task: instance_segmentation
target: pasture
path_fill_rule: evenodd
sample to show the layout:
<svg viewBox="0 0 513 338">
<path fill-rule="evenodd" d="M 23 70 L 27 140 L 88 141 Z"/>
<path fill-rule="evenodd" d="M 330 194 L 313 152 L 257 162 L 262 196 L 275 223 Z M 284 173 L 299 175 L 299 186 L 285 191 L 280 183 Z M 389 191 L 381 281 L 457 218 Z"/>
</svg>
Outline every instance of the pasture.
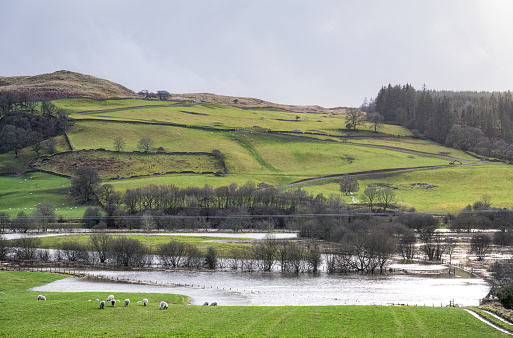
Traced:
<svg viewBox="0 0 513 338">
<path fill-rule="evenodd" d="M 503 335 L 459 308 L 356 306 L 344 306 L 266 307 L 246 306 L 242 307 L 220 306 L 214 307 L 185 305 L 189 301 L 186 296 L 167 294 L 146 294 L 112 293 L 119 299 L 129 298 L 131 302 L 127 308 L 118 303 L 115 307 L 106 306 L 102 311 L 95 299 L 106 299 L 110 292 L 98 292 L 44 293 L 47 301 L 36 301 L 38 292 L 26 291 L 30 288 L 64 278 L 60 275 L 34 272 L 12 272 L 0 271 L 0 306 L 2 310 L 2 324 L 0 328 L 0 336 L 75 336 L 79 337 L 100 335 L 119 336 L 159 336 L 182 335 L 207 336 L 288 335 L 299 336 L 410 336 L 433 337 L 462 336 L 483 337 Z M 171 302 L 168 310 L 159 310 L 160 299 Z M 144 298 L 150 299 L 147 307 L 136 303 Z"/>
<path fill-rule="evenodd" d="M 223 166 L 212 156 L 205 154 L 171 154 L 161 153 L 157 154 L 133 153 L 127 153 L 107 151 L 75 151 L 58 154 L 49 158 L 39 158 L 32 162 L 32 167 L 34 168 L 65 175 L 72 176 L 75 168 L 86 165 L 97 169 L 101 179 L 124 178 L 143 175 L 156 175 L 168 173 L 190 172 L 201 173 L 208 172 L 212 173 L 223 170 Z"/>
<path fill-rule="evenodd" d="M 511 207 L 508 192 L 511 180 L 509 166 L 493 164 L 475 166 L 467 168 L 460 165 L 450 166 L 451 157 L 460 159 L 465 164 L 472 164 L 478 160 L 463 152 L 442 146 L 430 141 L 410 138 L 411 131 L 398 126 L 386 125 L 377 133 L 372 132 L 370 124 L 358 126 L 358 131 L 346 131 L 344 115 L 295 113 L 278 109 L 243 109 L 207 103 L 197 104 L 185 104 L 168 101 L 122 100 L 61 99 L 52 102 L 68 110 L 74 119 L 68 129 L 69 140 L 78 155 L 80 150 L 108 150 L 88 153 L 95 155 L 87 159 L 65 159 L 65 155 L 54 155 L 51 160 L 39 163 L 40 168 L 69 175 L 75 166 L 99 164 L 102 178 L 122 178 L 114 181 L 106 181 L 121 191 L 151 184 L 165 185 L 172 184 L 181 187 L 201 187 L 209 183 L 213 188 L 234 183 L 241 185 L 248 181 L 281 186 L 304 180 L 387 169 L 441 166 L 437 169 L 400 172 L 383 175 L 359 176 L 361 191 L 368 185 L 379 183 L 399 187 L 396 191 L 401 205 L 423 211 L 454 211 L 472 203 L 485 193 L 491 196 L 493 206 Z M 46 190 L 28 186 L 20 190 L 11 177 L 0 177 L 1 196 L 0 209 L 14 215 L 21 210 L 29 210 L 42 201 L 55 205 L 59 216 L 81 216 L 86 208 L 71 204 L 67 197 L 68 181 L 56 178 Z M 23 173 L 36 154 L 27 148 L 20 151 L 18 160 L 12 153 L 0 155 L 0 169 L 2 173 Z M 217 172 L 220 164 L 205 157 L 188 155 L 184 159 L 172 159 L 154 152 L 211 152 L 217 148 L 224 156 L 229 175 L 218 177 L 212 174 L 194 174 L 200 172 Z M 337 177 L 298 184 L 311 193 L 324 195 L 339 194 Z M 150 136 L 155 143 L 150 155 L 130 154 L 137 150 L 138 142 L 143 136 Z M 438 185 L 435 189 L 408 189 L 409 184 L 423 182 Z M 114 153 L 114 138 L 121 136 L 126 143 L 121 153 Z M 57 152 L 70 151 L 63 137 L 57 137 Z M 87 120 L 88 117 L 98 119 L 112 119 L 118 122 Z M 184 127 L 161 124 L 157 122 L 189 125 Z M 93 110 L 101 112 L 81 114 L 77 112 Z M 341 196 L 344 201 L 351 202 L 350 197 Z M 230 127 L 237 131 L 226 131 Z M 48 155 L 44 149 L 41 155 Z M 218 129 L 199 129 L 205 127 Z"/>
<path fill-rule="evenodd" d="M 435 212 L 460 211 L 466 206 L 482 199 L 483 194 L 490 197 L 492 206 L 500 208 L 512 208 L 511 192 L 513 188 L 513 172 L 511 166 L 503 164 L 489 164 L 482 166 L 451 166 L 430 170 L 408 171 L 393 173 L 357 176 L 359 181 L 360 191 L 355 194 L 356 199 L 370 185 L 380 185 L 393 187 L 400 204 L 407 208 L 415 207 L 418 211 Z M 303 189 L 313 194 L 323 193 L 325 196 L 339 191 L 339 185 L 336 179 L 328 179 L 299 184 Z M 426 183 L 436 187 L 431 188 L 421 187 L 415 183 Z M 351 197 L 343 196 L 348 203 Z"/>
</svg>

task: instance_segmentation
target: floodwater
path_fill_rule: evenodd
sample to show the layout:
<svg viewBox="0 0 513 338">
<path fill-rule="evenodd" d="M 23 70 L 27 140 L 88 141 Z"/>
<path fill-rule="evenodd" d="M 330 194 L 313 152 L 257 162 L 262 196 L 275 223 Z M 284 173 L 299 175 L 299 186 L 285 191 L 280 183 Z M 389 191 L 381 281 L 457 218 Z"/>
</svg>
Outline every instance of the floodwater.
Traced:
<svg viewBox="0 0 513 338">
<path fill-rule="evenodd" d="M 290 275 L 275 272 L 267 273 L 190 271 L 120 271 L 100 270 L 83 272 L 96 276 L 147 283 L 154 285 L 103 282 L 99 282 L 78 278 L 66 278 L 31 290 L 42 292 L 98 292 L 173 293 L 187 295 L 195 305 L 216 301 L 220 305 L 288 306 L 329 305 L 395 305 L 444 306 L 454 299 L 455 304 L 466 306 L 479 305 L 479 300 L 487 295 L 489 287 L 483 279 L 470 278 L 464 273 L 450 276 L 437 273 L 447 269 L 446 265 L 404 264 L 393 262 L 389 267 L 406 273 L 382 275 L 369 275 L 354 273 L 330 275 L 323 272 L 317 275 L 310 274 Z M 155 233 L 155 235 L 228 237 L 262 239 L 268 233 L 239 233 L 197 232 L 195 233 Z M 275 238 L 280 239 L 297 237 L 297 233 L 272 233 Z M 44 235 L 62 235 L 62 233 Z"/>
<path fill-rule="evenodd" d="M 105 234 L 118 235 L 134 235 L 139 234 L 147 236 L 151 235 L 160 236 L 183 236 L 206 237 L 229 237 L 237 239 L 262 239 L 270 235 L 276 239 L 286 239 L 297 238 L 297 233 L 293 232 L 274 233 L 256 232 L 236 232 L 238 233 L 224 232 L 206 231 L 204 232 L 152 232 L 148 233 L 144 232 L 123 232 L 107 233 Z M 73 235 L 93 232 L 89 229 L 80 229 L 76 231 L 58 232 L 47 232 L 43 233 L 37 232 L 1 234 L 6 240 L 17 239 L 25 237 L 49 237 L 56 236 Z"/>
<path fill-rule="evenodd" d="M 69 278 L 31 289 L 40 292 L 103 292 L 172 293 L 190 296 L 192 304 L 196 305 L 216 301 L 220 305 L 288 306 L 329 305 L 391 305 L 446 306 L 452 300 L 459 305 L 466 306 L 479 305 L 479 300 L 487 295 L 489 287 L 483 279 L 457 277 L 441 278 L 425 275 L 400 274 L 380 275 L 366 275 L 354 273 L 336 275 L 318 274 L 285 275 L 277 272 L 269 273 L 227 272 L 147 271 L 116 271 L 101 270 L 88 273 L 105 277 L 152 283 L 157 285 L 132 284 L 91 281 L 79 278 Z M 157 284 L 174 284 L 183 286 L 163 286 Z"/>
</svg>

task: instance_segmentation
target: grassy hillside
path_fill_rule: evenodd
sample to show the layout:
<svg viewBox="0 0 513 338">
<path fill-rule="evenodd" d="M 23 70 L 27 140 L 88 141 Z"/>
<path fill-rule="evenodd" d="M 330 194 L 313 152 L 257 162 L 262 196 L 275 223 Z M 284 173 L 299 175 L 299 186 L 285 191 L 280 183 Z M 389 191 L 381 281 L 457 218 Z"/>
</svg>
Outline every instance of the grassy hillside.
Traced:
<svg viewBox="0 0 513 338">
<path fill-rule="evenodd" d="M 108 292 L 44 293 L 47 301 L 37 301 L 38 292 L 26 291 L 30 288 L 64 278 L 59 275 L 43 273 L 0 271 L 0 306 L 2 310 L 2 324 L 0 328 L 0 335 L 11 336 L 75 336 L 79 337 L 103 335 L 116 336 L 159 336 L 182 335 L 204 336 L 227 335 L 334 336 L 420 336 L 424 337 L 470 336 L 474 337 L 502 335 L 497 331 L 459 308 L 357 306 L 289 307 L 276 307 L 186 306 L 187 297 L 173 294 L 149 294 L 115 293 L 117 299 L 129 298 L 131 303 L 129 307 L 118 306 L 101 309 L 95 299 L 106 299 Z M 168 310 L 158 310 L 161 299 L 171 304 Z M 147 307 L 136 303 L 144 298 L 150 299 Z"/>
<path fill-rule="evenodd" d="M 0 91 L 7 91 L 27 94 L 30 98 L 45 99 L 52 99 L 66 97 L 87 97 L 97 99 L 131 98 L 138 97 L 136 93 L 120 85 L 110 81 L 91 76 L 63 70 L 52 73 L 33 76 L 0 77 Z"/>
<path fill-rule="evenodd" d="M 451 211 L 458 210 L 488 194 L 494 206 L 512 207 L 507 191 L 511 184 L 510 166 L 478 162 L 470 155 L 429 141 L 411 138 L 411 131 L 398 126 L 385 125 L 376 134 L 370 124 L 359 125 L 357 131 L 347 131 L 344 115 L 292 112 L 274 107 L 249 109 L 212 103 L 195 103 L 179 101 L 119 100 L 61 99 L 52 101 L 59 107 L 68 110 L 71 120 L 68 130 L 69 141 L 76 153 L 63 155 L 59 154 L 33 161 L 34 167 L 57 173 L 69 175 L 75 166 L 88 165 L 99 167 L 102 178 L 123 178 L 110 182 L 119 191 L 151 184 L 173 184 L 181 187 L 210 185 L 214 187 L 236 183 L 241 185 L 248 181 L 264 183 L 289 189 L 300 186 L 312 193 L 326 195 L 339 194 L 337 176 L 348 174 L 359 175 L 361 192 L 369 185 L 379 184 L 393 186 L 401 204 L 422 211 Z M 65 189 L 70 183 L 65 179 L 50 179 L 55 184 L 42 195 L 36 188 L 27 193 L 11 183 L 11 177 L 0 177 L 0 186 L 6 187 L 0 200 L 0 210 L 13 215 L 42 201 L 68 207 L 62 215 L 69 215 L 76 206 L 78 212 L 84 210 L 68 201 Z M 26 171 L 28 163 L 36 157 L 33 151 L 24 148 L 16 160 L 12 153 L 0 155 L 0 172 Z M 223 153 L 229 174 L 224 177 L 201 173 L 219 171 L 220 165 L 207 156 L 181 155 L 176 153 L 211 153 L 215 148 Z M 155 144 L 151 155 L 137 154 L 138 142 L 143 136 L 150 136 Z M 122 137 L 126 143 L 121 153 L 113 152 L 115 137 Z M 57 149 L 60 153 L 69 150 L 64 138 L 60 136 Z M 427 183 L 437 186 L 431 189 L 413 189 L 413 183 Z M 384 174 L 378 171 L 400 169 L 400 171 Z M 350 204 L 353 198 L 341 196 Z M 450 165 L 457 158 L 462 164 Z M 157 151 L 168 154 L 156 155 Z"/>
</svg>

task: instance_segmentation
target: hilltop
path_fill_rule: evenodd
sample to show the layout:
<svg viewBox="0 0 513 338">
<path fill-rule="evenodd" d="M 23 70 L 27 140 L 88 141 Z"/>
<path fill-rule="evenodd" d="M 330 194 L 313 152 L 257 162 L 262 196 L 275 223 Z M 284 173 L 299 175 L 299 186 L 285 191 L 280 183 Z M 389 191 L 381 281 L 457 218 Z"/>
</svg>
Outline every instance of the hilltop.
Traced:
<svg viewBox="0 0 513 338">
<path fill-rule="evenodd" d="M 101 78 L 65 70 L 52 73 L 30 76 L 0 77 L 0 91 L 7 91 L 26 94 L 29 98 L 41 100 L 68 98 L 90 98 L 99 100 L 129 98 L 144 98 L 122 85 Z M 344 113 L 345 108 L 341 107 L 333 108 L 326 108 L 315 105 L 311 106 L 288 105 L 275 103 L 254 98 L 218 95 L 210 93 L 185 93 L 181 94 L 171 94 L 171 100 L 178 101 L 199 101 L 246 109 L 277 109 L 299 113 L 338 114 Z"/>
<path fill-rule="evenodd" d="M 194 101 L 200 100 L 204 102 L 212 103 L 244 109 L 279 109 L 292 112 L 303 113 L 334 114 L 343 114 L 345 111 L 345 107 L 326 108 L 316 105 L 309 106 L 293 105 L 279 104 L 254 98 L 244 97 L 239 97 L 219 95 L 210 93 L 191 93 L 187 94 L 171 94 L 171 99 L 177 101 L 185 101 L 189 100 Z"/>
<path fill-rule="evenodd" d="M 50 99 L 78 97 L 97 99 L 139 98 L 136 93 L 129 89 L 113 82 L 92 76 L 64 70 L 53 73 L 29 76 L 0 77 L 0 91 L 8 91 L 16 93 L 24 93 L 29 97 L 35 99 Z"/>
</svg>

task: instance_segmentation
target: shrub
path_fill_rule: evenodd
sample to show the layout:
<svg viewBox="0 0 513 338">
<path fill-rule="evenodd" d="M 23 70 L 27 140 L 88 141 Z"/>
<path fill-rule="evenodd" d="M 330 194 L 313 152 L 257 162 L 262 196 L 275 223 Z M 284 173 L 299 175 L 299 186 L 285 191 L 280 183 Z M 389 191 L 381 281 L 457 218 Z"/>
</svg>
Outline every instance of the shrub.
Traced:
<svg viewBox="0 0 513 338">
<path fill-rule="evenodd" d="M 139 240 L 134 239 L 130 239 L 126 237 L 120 237 L 122 238 L 115 239 L 112 243 L 112 254 L 114 263 L 118 266 L 133 267 L 131 266 L 141 267 L 152 263 L 148 261 L 147 252 L 148 251 L 146 248 Z"/>
<path fill-rule="evenodd" d="M 88 261 L 89 257 L 89 254 L 87 250 L 87 247 L 77 242 L 70 241 L 66 241 L 61 244 L 60 253 L 59 252 L 60 257 L 70 262 L 84 261 Z"/>
<path fill-rule="evenodd" d="M 513 286 L 505 286 L 501 288 L 497 294 L 498 297 L 501 304 L 507 309 L 512 309 L 513 307 Z"/>
<path fill-rule="evenodd" d="M 213 247 L 208 247 L 207 252 L 205 258 L 205 262 L 209 269 L 216 269 L 216 268 L 218 264 L 217 252 L 215 248 Z"/>
<path fill-rule="evenodd" d="M 40 243 L 40 238 L 36 237 L 22 237 L 24 238 L 17 239 L 14 243 L 14 247 L 13 249 L 15 259 L 28 260 L 33 260 L 37 258 L 37 249 Z"/>
</svg>

